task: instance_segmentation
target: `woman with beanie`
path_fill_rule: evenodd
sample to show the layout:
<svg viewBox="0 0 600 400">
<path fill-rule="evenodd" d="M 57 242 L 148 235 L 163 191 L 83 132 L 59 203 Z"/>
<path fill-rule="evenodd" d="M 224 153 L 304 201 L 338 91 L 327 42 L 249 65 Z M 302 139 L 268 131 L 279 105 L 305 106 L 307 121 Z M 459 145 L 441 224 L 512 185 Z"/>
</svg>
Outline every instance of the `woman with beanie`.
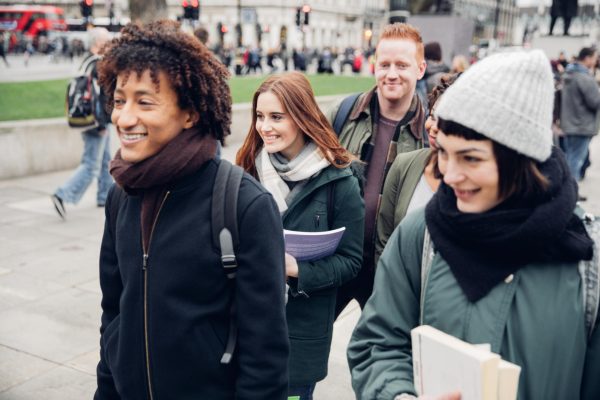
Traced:
<svg viewBox="0 0 600 400">
<path fill-rule="evenodd" d="M 212 246 L 211 208 L 213 188 L 220 161 L 215 158 L 217 142 L 230 132 L 231 102 L 226 70 L 198 40 L 180 30 L 177 22 L 159 21 L 144 26 L 128 25 L 109 45 L 99 68 L 100 82 L 109 99 L 112 120 L 122 145 L 111 163 L 110 171 L 119 187 L 111 189 L 106 208 L 106 221 L 100 256 L 100 282 L 102 294 L 101 346 L 95 400 L 158 399 L 285 399 L 287 392 L 288 339 L 284 311 L 284 246 L 281 233 L 281 221 L 272 197 L 249 175 L 242 176 L 237 203 L 238 246 L 234 247 L 238 265 L 236 280 L 228 280 L 219 251 Z M 232 359 L 221 362 L 231 326 L 237 326 L 238 335 Z"/>
<path fill-rule="evenodd" d="M 332 128 L 318 106 L 309 82 L 302 73 L 292 72 L 270 77 L 263 82 L 254 95 L 252 105 L 252 124 L 245 141 L 237 156 L 237 163 L 259 180 L 275 199 L 282 217 L 284 229 L 297 231 L 318 232 L 345 227 L 344 234 L 334 254 L 312 261 L 300 261 L 286 253 L 285 268 L 291 295 L 288 300 L 286 312 L 290 343 L 289 377 L 290 381 L 289 396 L 299 396 L 301 400 L 311 400 L 316 383 L 326 377 L 329 352 L 331 344 L 337 288 L 357 275 L 362 262 L 364 207 L 357 180 L 350 169 L 351 155 L 341 147 Z"/>
<path fill-rule="evenodd" d="M 424 207 L 431 198 L 439 186 L 441 179 L 437 165 L 437 145 L 436 141 L 438 129 L 437 122 L 434 112 L 438 100 L 444 92 L 456 79 L 458 75 L 445 74 L 440 78 L 440 82 L 431 92 L 428 99 L 430 113 L 425 123 L 425 128 L 428 134 L 430 147 L 405 153 L 399 154 L 393 162 L 384 185 L 376 226 L 377 234 L 375 245 L 376 253 L 374 257 L 378 260 L 392 232 L 406 214 L 419 208 Z"/>
<path fill-rule="evenodd" d="M 373 294 L 366 306 L 353 334 L 348 351 L 353 387 L 359 399 L 411 399 L 416 395 L 413 381 L 410 330 L 420 325 L 429 325 L 470 343 L 489 343 L 493 352 L 522 367 L 518 390 L 519 400 L 554 399 L 575 399 L 590 400 L 600 398 L 600 328 L 589 334 L 582 298 L 583 285 L 578 266 L 581 260 L 591 260 L 597 250 L 576 210 L 577 188 L 560 150 L 552 147 L 552 118 L 553 84 L 549 62 L 541 51 L 495 54 L 472 66 L 443 95 L 435 110 L 438 121 L 438 164 L 444 180 L 426 208 L 407 215 L 393 233 L 379 261 Z M 431 267 L 421 282 L 422 261 Z M 424 253 L 426 236 L 434 251 Z"/>
</svg>

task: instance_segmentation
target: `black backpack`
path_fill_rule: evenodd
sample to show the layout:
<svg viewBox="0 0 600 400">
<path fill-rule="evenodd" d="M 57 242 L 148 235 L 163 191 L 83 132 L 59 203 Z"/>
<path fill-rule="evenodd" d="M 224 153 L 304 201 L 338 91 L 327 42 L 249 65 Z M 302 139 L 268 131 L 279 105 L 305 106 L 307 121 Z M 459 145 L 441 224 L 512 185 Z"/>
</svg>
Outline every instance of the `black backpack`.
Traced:
<svg viewBox="0 0 600 400">
<path fill-rule="evenodd" d="M 212 239 L 213 245 L 221 254 L 221 260 L 226 276 L 232 287 L 232 294 L 230 310 L 230 326 L 228 339 L 225 350 L 220 362 L 224 364 L 229 364 L 233 356 L 237 339 L 237 322 L 235 318 L 234 293 L 235 278 L 238 266 L 234 250 L 238 245 L 237 208 L 237 201 L 243 173 L 242 169 L 221 158 L 218 168 L 213 188 L 211 212 Z M 116 232 L 116 225 L 119 208 L 125 196 L 124 190 L 116 185 L 108 206 L 110 210 L 110 227 L 113 233 Z"/>
<path fill-rule="evenodd" d="M 70 127 L 86 127 L 94 125 L 96 122 L 94 104 L 99 95 L 99 88 L 95 78 L 92 76 L 92 72 L 99 57 L 95 55 L 91 55 L 82 62 L 76 77 L 72 78 L 67 87 L 65 102 L 65 106 L 68 123 Z"/>
</svg>

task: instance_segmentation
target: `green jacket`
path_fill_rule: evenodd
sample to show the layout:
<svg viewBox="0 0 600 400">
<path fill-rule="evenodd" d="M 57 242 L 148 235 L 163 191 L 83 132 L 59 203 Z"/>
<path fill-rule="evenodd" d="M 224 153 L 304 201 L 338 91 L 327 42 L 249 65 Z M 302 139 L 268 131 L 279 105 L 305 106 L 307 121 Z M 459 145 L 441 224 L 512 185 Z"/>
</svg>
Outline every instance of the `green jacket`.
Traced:
<svg viewBox="0 0 600 400">
<path fill-rule="evenodd" d="M 289 297 L 286 311 L 291 348 L 290 357 L 290 385 L 310 384 L 325 378 L 332 336 L 337 288 L 357 275 L 362 262 L 364 219 L 364 205 L 359 190 L 358 182 L 349 168 L 341 169 L 330 166 L 310 181 L 306 185 L 289 206 L 288 210 L 282 215 L 284 229 L 300 231 L 325 231 L 329 229 L 329 219 L 333 218 L 332 229 L 345 227 L 346 229 L 338 248 L 334 255 L 313 262 L 298 262 L 299 270 L 299 279 L 289 279 L 293 295 Z M 327 215 L 329 186 L 335 183 L 333 195 L 333 216 Z"/>
<path fill-rule="evenodd" d="M 352 384 L 359 400 L 391 400 L 399 393 L 414 394 L 412 367 L 410 330 L 421 324 L 428 324 L 470 343 L 490 343 L 493 351 L 499 353 L 502 358 L 522 366 L 518 395 L 519 400 L 557 399 L 584 400 L 600 399 L 600 329 L 596 328 L 592 337 L 587 341 L 580 276 L 576 264 L 532 264 L 524 267 L 476 303 L 471 303 L 466 299 L 447 264 L 437 252 L 434 257 L 425 287 L 423 309 L 420 308 L 421 282 L 420 269 L 425 226 L 424 210 L 407 215 L 394 232 L 380 259 L 375 279 L 375 287 L 352 336 L 348 350 L 348 358 L 352 375 Z"/>
<path fill-rule="evenodd" d="M 364 145 L 368 143 L 372 135 L 375 128 L 376 117 L 375 115 L 377 107 L 372 106 L 377 101 L 376 90 L 376 86 L 373 89 L 360 95 L 353 107 L 344 126 L 339 136 L 340 144 L 350 152 L 364 161 L 363 156 L 363 151 Z M 400 127 L 401 131 L 398 141 L 398 154 L 415 150 L 423 147 L 424 118 L 414 118 L 410 123 Z M 336 115 L 343 100 L 342 98 L 330 108 L 327 115 L 329 121 L 332 125 Z"/>
<path fill-rule="evenodd" d="M 415 190 L 420 180 L 426 166 L 426 162 L 431 150 L 429 149 L 421 149 L 416 151 L 400 154 L 398 155 L 391 167 L 385 182 L 377 221 L 377 235 L 375 245 L 376 252 L 375 255 L 377 261 L 383 250 L 390 236 L 396 227 L 405 216 Z"/>
</svg>

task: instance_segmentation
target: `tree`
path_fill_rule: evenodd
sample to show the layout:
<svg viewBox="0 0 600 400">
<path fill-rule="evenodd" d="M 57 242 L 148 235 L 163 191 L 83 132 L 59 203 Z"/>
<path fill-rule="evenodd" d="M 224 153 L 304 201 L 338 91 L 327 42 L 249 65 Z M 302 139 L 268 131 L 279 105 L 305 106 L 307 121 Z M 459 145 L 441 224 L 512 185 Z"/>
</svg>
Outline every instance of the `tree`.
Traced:
<svg viewBox="0 0 600 400">
<path fill-rule="evenodd" d="M 168 16 L 166 0 L 129 0 L 129 9 L 132 22 L 141 22 L 146 23 L 160 19 L 167 18 Z"/>
</svg>

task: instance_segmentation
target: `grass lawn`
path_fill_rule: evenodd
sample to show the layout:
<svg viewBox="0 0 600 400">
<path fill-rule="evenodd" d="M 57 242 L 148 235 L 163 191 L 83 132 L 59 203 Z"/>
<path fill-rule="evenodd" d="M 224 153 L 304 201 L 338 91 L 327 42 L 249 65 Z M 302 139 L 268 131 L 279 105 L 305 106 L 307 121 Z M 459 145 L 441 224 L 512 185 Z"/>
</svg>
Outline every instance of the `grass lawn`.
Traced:
<svg viewBox="0 0 600 400">
<path fill-rule="evenodd" d="M 64 102 L 66 87 L 69 79 L 59 80 L 11 83 L 0 83 L 0 121 L 61 117 L 65 115 L 64 108 Z M 350 93 L 364 91 L 374 85 L 374 77 L 364 77 L 320 75 L 311 75 L 309 79 L 317 96 Z M 261 77 L 233 77 L 230 81 L 231 90 L 234 103 L 250 102 L 254 92 L 265 78 Z"/>
</svg>

